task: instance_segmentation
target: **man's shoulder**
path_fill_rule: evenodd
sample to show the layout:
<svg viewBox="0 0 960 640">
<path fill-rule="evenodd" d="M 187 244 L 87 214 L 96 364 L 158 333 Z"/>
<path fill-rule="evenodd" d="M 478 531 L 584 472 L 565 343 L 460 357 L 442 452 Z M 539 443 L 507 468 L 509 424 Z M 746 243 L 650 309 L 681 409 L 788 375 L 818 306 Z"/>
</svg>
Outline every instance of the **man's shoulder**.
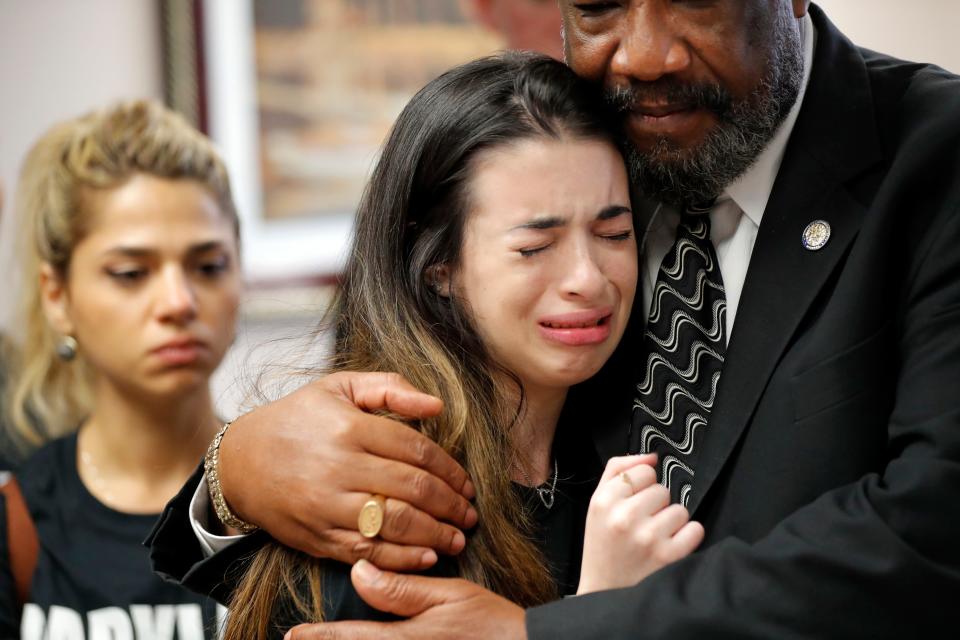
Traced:
<svg viewBox="0 0 960 640">
<path fill-rule="evenodd" d="M 917 251 L 906 252 L 920 260 L 924 260 L 930 246 L 950 227 L 955 228 L 960 207 L 960 77 L 935 65 L 906 61 L 872 51 L 861 49 L 870 84 L 874 127 L 879 144 L 880 162 L 848 186 L 863 203 L 872 203 L 871 218 L 886 228 L 880 221 L 893 219 L 897 220 L 895 243 L 902 253 L 906 247 L 924 248 Z"/>
<path fill-rule="evenodd" d="M 889 142 L 894 144 L 919 143 L 957 150 L 956 143 L 960 137 L 960 76 L 932 64 L 907 61 L 866 49 L 860 48 L 866 66 L 878 118 L 879 134 Z"/>
</svg>

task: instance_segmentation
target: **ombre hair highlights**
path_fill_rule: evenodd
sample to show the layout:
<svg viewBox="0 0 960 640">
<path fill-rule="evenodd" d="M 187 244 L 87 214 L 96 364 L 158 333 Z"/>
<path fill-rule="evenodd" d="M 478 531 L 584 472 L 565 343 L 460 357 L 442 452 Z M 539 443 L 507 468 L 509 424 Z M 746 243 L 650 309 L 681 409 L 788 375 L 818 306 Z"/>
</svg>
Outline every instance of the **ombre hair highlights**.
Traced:
<svg viewBox="0 0 960 640">
<path fill-rule="evenodd" d="M 412 425 L 437 442 L 464 466 L 475 483 L 480 523 L 470 535 L 466 549 L 456 558 L 458 574 L 527 607 L 557 598 L 557 590 L 541 552 L 531 539 L 531 523 L 504 467 L 517 456 L 508 433 L 520 409 L 515 400 L 506 400 L 496 381 L 512 377 L 493 362 L 461 301 L 436 293 L 430 280 L 431 266 L 458 264 L 471 202 L 471 181 L 479 154 L 527 139 L 616 139 L 608 124 L 599 90 L 587 84 L 561 63 L 536 54 L 506 53 L 462 65 L 433 80 L 410 101 L 393 126 L 357 211 L 352 249 L 328 319 L 336 337 L 330 370 L 400 372 L 415 387 L 444 400 L 443 414 Z M 232 602 L 226 640 L 272 638 L 271 620 L 284 610 L 302 621 L 320 621 L 323 615 L 322 580 L 325 563 L 271 541 L 253 556 Z"/>
</svg>

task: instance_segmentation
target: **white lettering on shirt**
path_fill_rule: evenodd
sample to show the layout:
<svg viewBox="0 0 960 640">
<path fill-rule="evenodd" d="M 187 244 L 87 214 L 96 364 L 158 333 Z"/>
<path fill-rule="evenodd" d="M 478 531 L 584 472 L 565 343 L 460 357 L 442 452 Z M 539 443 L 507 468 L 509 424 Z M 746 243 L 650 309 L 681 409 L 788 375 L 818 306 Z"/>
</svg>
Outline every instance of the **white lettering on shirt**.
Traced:
<svg viewBox="0 0 960 640">
<path fill-rule="evenodd" d="M 47 623 L 47 629 L 44 635 L 44 640 L 83 640 L 84 636 L 83 620 L 80 614 L 70 608 L 54 605 L 50 607 Z"/>
<path fill-rule="evenodd" d="M 125 610 L 118 607 L 107 607 L 88 612 L 87 617 L 88 622 L 89 640 L 134 640 L 134 633 L 130 617 Z"/>
<path fill-rule="evenodd" d="M 67 607 L 52 605 L 46 615 L 43 608 L 33 603 L 26 603 L 21 618 L 21 640 L 175 640 L 205 640 L 202 606 L 198 604 L 131 605 L 128 611 L 119 607 L 106 607 L 86 612 L 87 628 L 85 633 L 83 615 Z M 218 619 L 222 616 L 218 608 Z"/>
<path fill-rule="evenodd" d="M 176 614 L 174 605 L 131 605 L 130 613 L 136 633 L 137 640 L 173 640 L 174 636 Z"/>
</svg>

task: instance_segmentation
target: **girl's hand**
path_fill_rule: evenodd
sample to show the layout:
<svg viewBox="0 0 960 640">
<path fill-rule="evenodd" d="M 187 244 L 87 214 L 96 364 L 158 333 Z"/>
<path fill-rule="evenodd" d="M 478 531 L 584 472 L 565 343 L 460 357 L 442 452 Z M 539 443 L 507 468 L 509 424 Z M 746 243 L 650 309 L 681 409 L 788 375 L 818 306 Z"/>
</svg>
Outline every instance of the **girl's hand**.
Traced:
<svg viewBox="0 0 960 640">
<path fill-rule="evenodd" d="M 669 491 L 656 481 L 656 454 L 612 458 L 609 462 L 591 500 L 587 517 L 581 573 L 578 594 L 633 585 L 660 568 L 690 554 L 703 541 L 704 529 L 700 523 L 690 521 L 687 509 L 679 504 L 671 505 Z"/>
</svg>

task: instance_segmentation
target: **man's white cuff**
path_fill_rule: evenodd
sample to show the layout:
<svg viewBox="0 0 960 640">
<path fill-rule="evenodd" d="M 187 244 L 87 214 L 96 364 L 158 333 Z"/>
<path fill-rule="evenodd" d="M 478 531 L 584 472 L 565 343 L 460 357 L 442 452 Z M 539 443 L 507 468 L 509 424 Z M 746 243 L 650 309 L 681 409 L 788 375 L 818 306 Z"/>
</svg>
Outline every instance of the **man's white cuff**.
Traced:
<svg viewBox="0 0 960 640">
<path fill-rule="evenodd" d="M 210 500 L 206 476 L 204 473 L 190 502 L 189 513 L 190 525 L 204 553 L 204 557 L 207 558 L 224 549 L 234 543 L 246 537 L 244 534 L 223 536 L 215 535 L 206 530 L 209 525 L 208 519 Z"/>
</svg>

